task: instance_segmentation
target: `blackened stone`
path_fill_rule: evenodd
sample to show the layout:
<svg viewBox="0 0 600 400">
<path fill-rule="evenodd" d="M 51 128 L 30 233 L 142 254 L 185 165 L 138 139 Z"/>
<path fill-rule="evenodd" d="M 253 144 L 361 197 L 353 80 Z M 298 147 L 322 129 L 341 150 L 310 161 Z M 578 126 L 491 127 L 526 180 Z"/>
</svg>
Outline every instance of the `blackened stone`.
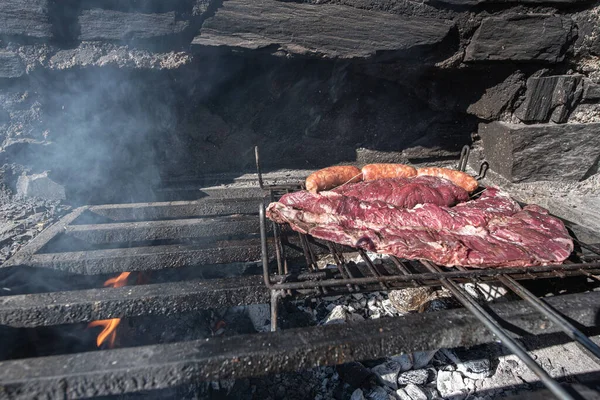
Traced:
<svg viewBox="0 0 600 400">
<path fill-rule="evenodd" d="M 25 67 L 20 58 L 17 54 L 10 52 L 0 52 L 0 78 L 14 78 L 22 76 L 25 72 Z"/>
<path fill-rule="evenodd" d="M 171 11 L 189 11 L 193 5 L 194 2 L 210 1 L 208 0 L 171 0 L 167 1 L 161 0 L 76 0 L 82 6 L 80 7 L 89 9 L 94 8 L 110 9 L 114 10 L 130 12 L 153 13 L 161 13 Z"/>
<path fill-rule="evenodd" d="M 600 7 L 596 7 L 595 9 L 589 9 L 572 15 L 572 17 L 576 24 L 578 32 L 577 39 L 574 44 L 575 54 L 584 56 L 589 55 L 593 55 L 600 56 Z"/>
<path fill-rule="evenodd" d="M 557 123 L 566 122 L 569 114 L 581 97 L 582 91 L 580 84 L 582 79 L 582 75 L 557 75 L 559 76 L 539 77 L 532 77 L 527 80 L 527 88 L 525 100 L 514 113 L 522 122 L 546 122 L 550 120 Z"/>
<path fill-rule="evenodd" d="M 468 107 L 467 112 L 483 119 L 492 120 L 497 119 L 500 115 L 514 100 L 517 94 L 524 85 L 524 74 L 520 70 L 511 75 L 504 81 L 486 90 L 479 100 Z"/>
<path fill-rule="evenodd" d="M 542 14 L 532 14 L 528 15 L 517 15 L 485 18 L 473 37 L 466 51 L 464 60 L 468 62 L 481 61 L 540 61 L 554 63 L 562 61 L 566 50 L 566 45 L 571 39 L 573 24 L 571 20 L 559 16 Z"/>
<path fill-rule="evenodd" d="M 588 79 L 584 79 L 583 82 L 583 92 L 582 99 L 585 100 L 600 100 L 600 85 L 596 83 L 595 83 Z"/>
<path fill-rule="evenodd" d="M 48 177 L 48 171 L 41 174 L 27 175 L 20 176 L 17 183 L 17 195 L 25 197 L 33 197 L 51 200 L 66 200 L 65 188 L 61 185 L 55 182 Z"/>
<path fill-rule="evenodd" d="M 513 182 L 526 182 L 543 180 L 558 181 L 578 181 L 585 177 L 587 171 L 596 163 L 600 146 L 600 123 L 580 124 L 546 124 L 522 125 L 499 122 L 494 122 L 487 124 L 480 124 L 479 133 L 483 143 L 484 155 L 492 170 L 502 175 L 507 179 Z"/>
<path fill-rule="evenodd" d="M 110 10 L 96 9 L 83 11 L 79 18 L 79 23 L 81 27 L 81 31 L 79 37 L 80 40 L 131 40 L 148 39 L 179 34 L 188 26 L 188 21 L 177 21 L 174 12 L 155 14 L 130 13 Z"/>
<path fill-rule="evenodd" d="M 11 36 L 21 36 L 33 38 L 52 38 L 52 27 L 49 18 L 49 0 L 2 0 L 0 3 L 0 36 L 4 35 Z"/>
<path fill-rule="evenodd" d="M 191 43 L 196 46 L 220 46 L 255 50 L 266 49 L 275 53 L 282 51 L 292 54 L 337 58 L 368 58 L 378 52 L 406 50 L 419 46 L 435 45 L 443 40 L 448 34 L 453 26 L 452 22 L 415 16 L 409 17 L 330 4 L 316 5 L 266 0 L 247 1 L 243 0 L 231 0 L 223 3 L 214 16 L 206 20 L 199 35 Z"/>
</svg>

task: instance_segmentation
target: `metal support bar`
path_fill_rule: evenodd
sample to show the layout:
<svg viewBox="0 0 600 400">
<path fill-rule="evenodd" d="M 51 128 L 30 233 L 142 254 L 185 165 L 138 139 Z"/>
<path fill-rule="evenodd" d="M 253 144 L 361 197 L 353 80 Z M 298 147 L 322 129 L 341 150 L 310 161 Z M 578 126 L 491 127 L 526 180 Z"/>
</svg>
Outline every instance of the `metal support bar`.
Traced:
<svg viewBox="0 0 600 400">
<path fill-rule="evenodd" d="M 520 297 L 527 301 L 546 317 L 550 319 L 560 327 L 562 331 L 566 333 L 569 337 L 583 345 L 591 354 L 600 360 L 600 347 L 569 322 L 562 316 L 552 308 L 547 305 L 543 300 L 538 298 L 512 278 L 509 276 L 503 275 L 499 277 L 499 281 L 512 290 Z"/>
<path fill-rule="evenodd" d="M 475 316 L 463 308 L 352 323 L 285 330 L 258 334 L 211 338 L 184 342 L 0 362 L 0 397 L 4 399 L 29 399 L 41 397 L 71 399 L 128 393 L 171 387 L 200 380 L 210 381 L 255 376 L 377 358 L 402 353 L 489 343 L 496 339 Z M 541 321 L 538 312 L 525 301 L 491 305 L 493 312 L 503 319 L 531 335 L 547 334 L 560 331 L 551 321 Z M 594 326 L 596 317 L 600 310 L 600 293 L 593 292 L 585 295 L 566 295 L 549 298 L 550 304 L 585 326 Z"/>
<path fill-rule="evenodd" d="M 246 235 L 250 232 L 258 232 L 259 226 L 256 216 L 249 215 L 240 217 L 201 218 L 151 221 L 128 222 L 82 225 L 72 225 L 65 228 L 65 234 L 92 244 L 100 244 L 134 242 L 142 242 L 162 240 L 175 240 L 184 239 L 229 237 Z"/>
<path fill-rule="evenodd" d="M 250 276 L 221 279 L 178 282 L 131 286 L 118 288 L 105 288 L 8 296 L 0 297 L 0 325 L 15 327 L 33 327 L 85 322 L 94 320 L 147 315 L 172 315 L 184 312 L 221 307 L 266 303 L 269 298 L 269 292 L 262 284 L 260 276 Z"/>
<path fill-rule="evenodd" d="M 534 360 L 521 345 L 514 340 L 505 332 L 497 321 L 486 311 L 463 289 L 450 279 L 445 278 L 441 278 L 440 283 L 453 294 L 458 301 L 467 309 L 475 315 L 493 334 L 497 336 L 505 347 L 506 347 L 521 359 L 529 369 L 533 371 L 540 379 L 545 386 L 558 398 L 567 400 L 574 399 L 570 394 L 543 369 Z M 438 270 L 435 266 L 427 261 L 421 262 L 432 271 Z"/>
<path fill-rule="evenodd" d="M 241 242 L 231 241 L 224 246 L 214 247 L 210 247 L 191 245 L 168 245 L 72 252 L 35 254 L 26 258 L 20 257 L 11 264 L 4 263 L 0 268 L 12 266 L 23 266 L 43 268 L 50 268 L 63 271 L 90 275 L 97 274 L 106 274 L 130 271 L 157 270 L 169 268 L 178 268 L 202 265 L 219 264 L 260 260 L 261 256 L 258 240 L 246 240 Z M 216 246 L 219 244 L 211 244 L 211 246 Z"/>
</svg>

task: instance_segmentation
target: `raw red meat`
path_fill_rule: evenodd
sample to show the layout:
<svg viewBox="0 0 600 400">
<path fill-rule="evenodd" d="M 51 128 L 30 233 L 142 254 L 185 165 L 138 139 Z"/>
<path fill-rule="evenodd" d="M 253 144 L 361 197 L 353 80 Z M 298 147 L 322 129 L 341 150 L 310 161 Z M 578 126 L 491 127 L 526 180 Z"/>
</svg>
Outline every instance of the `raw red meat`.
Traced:
<svg viewBox="0 0 600 400">
<path fill-rule="evenodd" d="M 425 259 L 447 266 L 460 265 L 474 267 L 510 267 L 554 264 L 564 261 L 573 250 L 573 242 L 561 221 L 547 214 L 546 210 L 537 206 L 527 206 L 523 209 L 506 194 L 489 187 L 478 199 L 450 207 L 433 204 L 419 204 L 411 208 L 395 207 L 380 200 L 366 201 L 334 191 L 317 194 L 298 192 L 283 196 L 279 202 L 271 203 L 267 210 L 267 216 L 278 223 L 289 223 L 295 230 L 323 239 L 384 254 L 390 254 L 409 259 Z"/>
<path fill-rule="evenodd" d="M 396 206 L 404 208 L 410 208 L 418 204 L 423 204 L 428 203 L 440 205 L 450 206 L 469 200 L 469 195 L 466 190 L 454 184 L 450 181 L 442 178 L 431 176 L 418 176 L 420 177 L 402 178 L 392 178 L 367 181 L 353 184 L 349 184 L 333 189 L 334 192 L 348 196 L 355 197 L 364 201 L 381 201 Z"/>
</svg>

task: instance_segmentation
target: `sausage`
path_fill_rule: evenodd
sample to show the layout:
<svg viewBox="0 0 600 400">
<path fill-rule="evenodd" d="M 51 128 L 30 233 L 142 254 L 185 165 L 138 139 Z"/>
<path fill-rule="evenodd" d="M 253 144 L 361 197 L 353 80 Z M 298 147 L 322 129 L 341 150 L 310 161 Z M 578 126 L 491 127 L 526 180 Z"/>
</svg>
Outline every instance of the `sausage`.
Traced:
<svg viewBox="0 0 600 400">
<path fill-rule="evenodd" d="M 417 176 L 417 171 L 414 167 L 402 164 L 387 164 L 371 164 L 365 165 L 362 169 L 363 180 L 367 181 L 388 178 L 404 178 Z"/>
<path fill-rule="evenodd" d="M 353 183 L 360 182 L 362 178 L 361 170 L 353 166 L 332 166 L 320 170 L 313 173 L 307 177 L 305 183 L 306 189 L 314 193 L 325 190 L 331 189 L 346 183 Z"/>
<path fill-rule="evenodd" d="M 446 168 L 430 167 L 416 169 L 418 176 L 425 175 L 434 176 L 443 178 L 447 179 L 451 181 L 458 186 L 462 187 L 468 192 L 473 192 L 478 186 L 477 180 L 468 174 L 463 172 Z"/>
</svg>

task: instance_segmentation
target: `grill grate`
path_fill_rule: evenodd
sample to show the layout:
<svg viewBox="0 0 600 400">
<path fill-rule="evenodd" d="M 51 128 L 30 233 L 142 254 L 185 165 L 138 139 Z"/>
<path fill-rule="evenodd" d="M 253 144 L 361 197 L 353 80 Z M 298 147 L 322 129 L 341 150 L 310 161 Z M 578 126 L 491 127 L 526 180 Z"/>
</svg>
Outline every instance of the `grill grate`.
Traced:
<svg viewBox="0 0 600 400">
<path fill-rule="evenodd" d="M 388 268 L 377 268 L 367 254 L 361 249 L 357 250 L 366 267 L 357 272 L 351 273 L 353 266 L 344 261 L 343 252 L 353 249 L 342 248 L 334 243 L 315 239 L 299 232 L 306 264 L 304 269 L 310 273 L 290 274 L 290 263 L 284 256 L 287 243 L 285 228 L 273 222 L 276 243 L 277 275 L 270 269 L 266 236 L 266 221 L 264 207 L 259 209 L 263 258 L 263 272 L 265 283 L 272 293 L 272 331 L 277 330 L 278 299 L 283 296 L 290 296 L 303 289 L 315 289 L 318 294 L 341 294 L 382 289 L 386 290 L 414 286 L 442 286 L 449 290 L 455 298 L 496 336 L 533 371 L 555 396 L 562 399 L 573 399 L 571 395 L 544 370 L 534 360 L 502 327 L 502 321 L 488 312 L 464 289 L 456 282 L 484 282 L 493 281 L 501 283 L 531 305 L 540 315 L 540 319 L 553 321 L 568 336 L 579 343 L 590 356 L 600 360 L 600 347 L 561 315 L 521 285 L 517 280 L 579 276 L 596 277 L 600 271 L 600 250 L 597 246 L 574 239 L 578 246 L 595 254 L 590 256 L 576 251 L 565 264 L 539 267 L 466 270 L 462 267 L 450 268 L 439 266 L 427 261 L 406 260 L 391 256 Z M 337 274 L 315 272 L 317 264 L 312 246 L 328 250 L 337 267 Z M 256 162 L 261 188 L 269 190 L 271 199 L 276 199 L 282 194 L 294 191 L 297 187 L 266 186 L 261 176 L 259 152 L 256 148 Z M 465 170 L 469 151 L 467 145 L 463 150 L 458 165 L 460 170 Z M 478 180 L 484 176 L 487 169 L 485 163 L 481 166 Z M 284 274 L 282 279 L 282 264 Z"/>
<path fill-rule="evenodd" d="M 501 270 L 465 270 L 441 268 L 414 261 L 391 258 L 381 265 L 371 262 L 368 254 L 302 235 L 265 221 L 264 203 L 287 191 L 300 189 L 300 185 L 265 186 L 258 164 L 260 186 L 269 192 L 270 198 L 260 191 L 234 198 L 221 198 L 215 195 L 191 202 L 150 203 L 81 207 L 46 230 L 0 268 L 0 272 L 34 269 L 71 276 L 111 274 L 127 271 L 194 271 L 193 279 L 111 288 L 86 289 L 0 296 L 0 325 L 15 328 L 77 323 L 100 319 L 176 314 L 219 307 L 272 302 L 272 324 L 277 325 L 277 306 L 283 298 L 298 298 L 426 285 L 456 287 L 458 297 L 464 294 L 457 283 L 498 281 L 513 287 L 525 300 L 488 306 L 494 315 L 519 330 L 505 331 L 509 342 L 514 337 L 566 331 L 593 351 L 585 335 L 599 334 L 596 317 L 600 311 L 600 292 L 559 296 L 543 301 L 559 312 L 555 315 L 545 309 L 540 316 L 538 300 L 524 292 L 517 280 L 585 275 L 595 280 L 600 271 L 600 255 L 596 244 L 579 243 L 580 250 L 567 265 Z M 471 311 L 477 308 L 468 297 L 463 297 L 466 308 L 340 325 L 282 330 L 267 333 L 81 353 L 0 362 L 0 397 L 12 399 L 47 398 L 78 398 L 129 393 L 145 390 L 167 388 L 185 383 L 259 375 L 447 347 L 469 346 L 492 341 L 497 338 L 481 323 L 486 317 Z M 249 263 L 257 267 L 243 276 L 233 263 Z M 326 256 L 335 269 L 320 270 L 319 265 Z M 577 322 L 583 333 L 573 330 L 561 316 Z M 214 265 L 222 275 L 207 280 L 208 272 Z M 348 251 L 364 262 L 349 262 Z"/>
</svg>

